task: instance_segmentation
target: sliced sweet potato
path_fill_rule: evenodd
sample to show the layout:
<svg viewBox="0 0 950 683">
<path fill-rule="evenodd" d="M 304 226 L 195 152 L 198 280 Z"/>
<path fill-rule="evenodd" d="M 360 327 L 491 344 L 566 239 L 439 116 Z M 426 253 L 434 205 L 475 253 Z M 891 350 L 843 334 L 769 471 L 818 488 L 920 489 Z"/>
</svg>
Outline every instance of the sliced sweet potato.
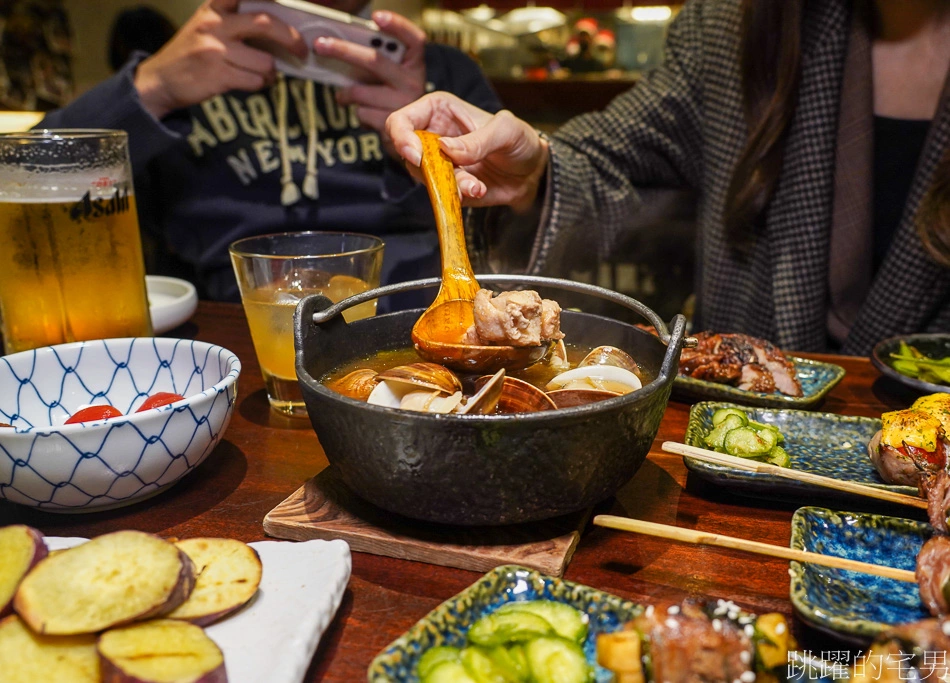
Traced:
<svg viewBox="0 0 950 683">
<path fill-rule="evenodd" d="M 17 615 L 12 615 L 0 620 L 0 679 L 5 683 L 36 683 L 40 681 L 54 681 L 58 683 L 100 683 L 100 669 L 96 646 L 96 637 L 92 635 L 68 636 L 49 636 L 39 635 L 30 630 Z"/>
<path fill-rule="evenodd" d="M 39 562 L 21 582 L 14 598 L 14 609 L 37 634 L 64 635 L 98 632 L 114 626 L 165 614 L 184 602 L 193 588 L 195 579 L 194 566 L 186 554 L 173 545 L 153 535 L 136 531 L 120 531 L 104 535 Z"/>
<path fill-rule="evenodd" d="M 159 619 L 109 630 L 100 636 L 97 646 L 102 670 L 102 683 L 226 683 L 227 676 L 222 652 L 200 627 L 183 621 L 168 619 Z"/>
<path fill-rule="evenodd" d="M 0 528 L 0 618 L 12 612 L 13 597 L 21 580 L 33 566 L 45 557 L 48 552 L 42 533 L 31 527 L 23 525 L 13 525 Z"/>
<path fill-rule="evenodd" d="M 195 587 L 188 599 L 174 610 L 166 614 L 168 618 L 180 619 L 202 626 L 210 624 L 243 606 L 256 594 L 262 575 L 262 564 L 255 550 L 242 542 L 233 539 L 217 538 L 196 538 L 176 542 L 176 546 L 187 554 L 196 567 L 197 577 Z"/>
</svg>

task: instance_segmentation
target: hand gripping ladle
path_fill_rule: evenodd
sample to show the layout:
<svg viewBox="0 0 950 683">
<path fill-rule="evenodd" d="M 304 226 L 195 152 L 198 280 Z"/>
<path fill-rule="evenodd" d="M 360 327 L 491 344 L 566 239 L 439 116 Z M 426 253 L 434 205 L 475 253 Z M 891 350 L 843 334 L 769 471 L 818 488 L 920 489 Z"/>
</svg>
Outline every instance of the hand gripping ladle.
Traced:
<svg viewBox="0 0 950 683">
<path fill-rule="evenodd" d="M 480 287 L 473 274 L 466 246 L 459 193 L 452 162 L 439 148 L 439 135 L 425 131 L 415 131 L 422 141 L 423 149 L 421 168 L 434 213 L 439 239 L 442 264 L 442 282 L 436 298 L 413 326 L 411 336 L 417 353 L 427 360 L 463 372 L 487 374 L 503 368 L 513 369 L 523 368 L 541 359 L 549 346 L 519 347 L 503 345 L 471 345 L 462 343 L 463 336 L 474 323 L 474 298 Z"/>
</svg>

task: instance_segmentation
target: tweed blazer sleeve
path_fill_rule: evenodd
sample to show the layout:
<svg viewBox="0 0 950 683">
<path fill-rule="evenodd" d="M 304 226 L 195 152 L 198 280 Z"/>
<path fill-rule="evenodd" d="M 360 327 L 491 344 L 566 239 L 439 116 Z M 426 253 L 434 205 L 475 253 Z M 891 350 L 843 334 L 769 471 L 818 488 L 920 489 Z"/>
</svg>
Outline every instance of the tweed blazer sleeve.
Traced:
<svg viewBox="0 0 950 683">
<path fill-rule="evenodd" d="M 582 250 L 596 249 L 600 258 L 606 258 L 631 223 L 630 218 L 649 201 L 652 187 L 696 189 L 701 185 L 703 140 L 702 121 L 702 1 L 688 2 L 670 27 L 664 64 L 648 73 L 633 88 L 617 97 L 605 110 L 578 116 L 559 130 L 551 139 L 551 159 L 541 227 L 536 237 L 528 272 L 559 270 Z"/>
</svg>

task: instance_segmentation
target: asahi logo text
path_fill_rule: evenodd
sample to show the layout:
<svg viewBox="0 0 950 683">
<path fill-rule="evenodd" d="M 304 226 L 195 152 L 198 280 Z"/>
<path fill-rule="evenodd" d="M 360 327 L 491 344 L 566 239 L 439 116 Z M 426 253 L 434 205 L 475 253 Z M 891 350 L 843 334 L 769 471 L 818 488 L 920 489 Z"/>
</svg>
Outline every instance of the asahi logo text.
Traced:
<svg viewBox="0 0 950 683">
<path fill-rule="evenodd" d="M 79 222 L 125 212 L 130 209 L 129 188 L 128 184 L 115 184 L 112 197 L 98 197 L 93 199 L 88 191 L 81 199 L 72 206 L 69 213 L 71 220 Z"/>
</svg>

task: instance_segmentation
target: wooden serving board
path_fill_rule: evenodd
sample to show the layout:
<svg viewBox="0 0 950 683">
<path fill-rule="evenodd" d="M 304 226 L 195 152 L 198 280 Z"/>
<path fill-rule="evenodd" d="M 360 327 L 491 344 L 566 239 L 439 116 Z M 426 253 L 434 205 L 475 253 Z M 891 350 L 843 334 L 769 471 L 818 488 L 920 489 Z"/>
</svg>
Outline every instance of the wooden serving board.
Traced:
<svg viewBox="0 0 950 683">
<path fill-rule="evenodd" d="M 342 539 L 355 551 L 483 572 L 504 564 L 519 564 L 560 578 L 569 563 L 590 514 L 589 510 L 550 520 L 506 527 L 457 527 L 414 521 L 382 510 L 362 500 L 349 490 L 330 466 L 307 482 L 265 516 L 263 526 L 267 535 L 291 540 Z"/>
</svg>

